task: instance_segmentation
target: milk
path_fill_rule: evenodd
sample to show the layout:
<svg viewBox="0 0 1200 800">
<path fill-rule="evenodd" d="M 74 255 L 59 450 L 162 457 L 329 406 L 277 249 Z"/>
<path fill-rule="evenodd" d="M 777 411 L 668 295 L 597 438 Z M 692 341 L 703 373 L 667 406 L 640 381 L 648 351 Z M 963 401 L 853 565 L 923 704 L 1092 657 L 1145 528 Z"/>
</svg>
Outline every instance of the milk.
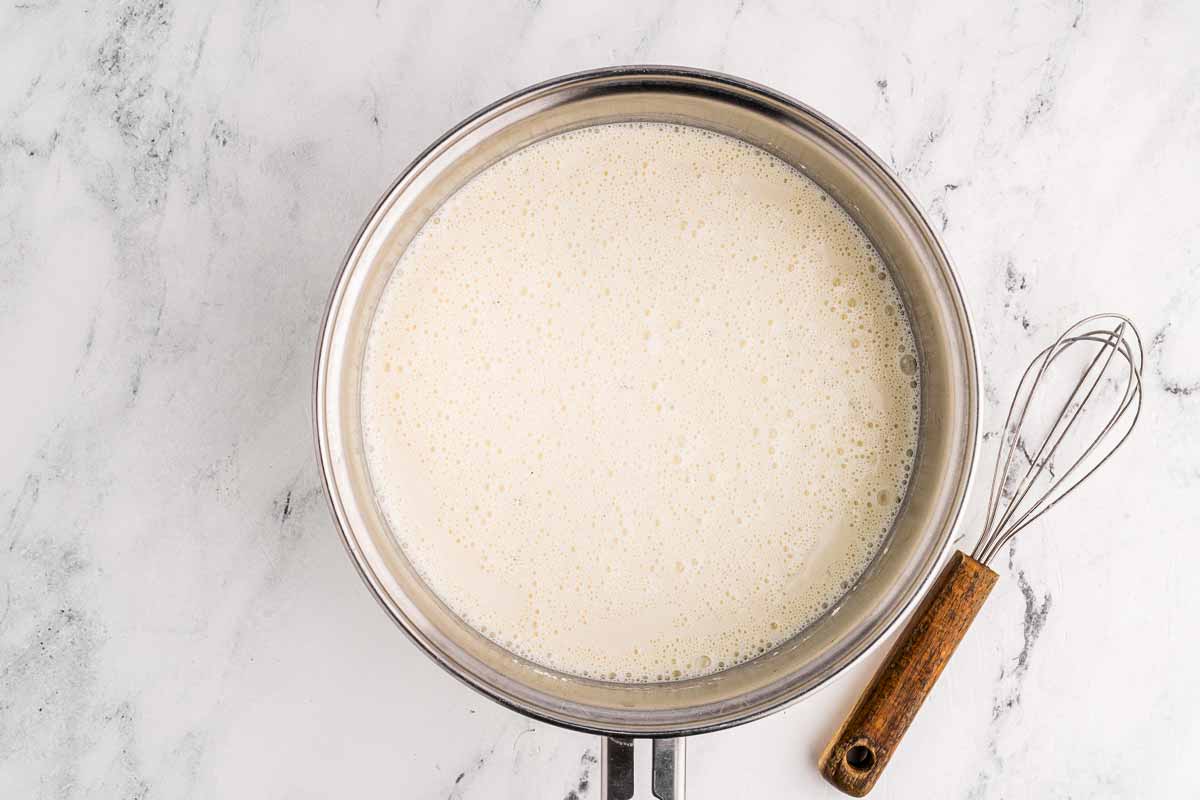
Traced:
<svg viewBox="0 0 1200 800">
<path fill-rule="evenodd" d="M 514 653 L 564 672 L 606 680 L 641 682 L 701 676 L 752 658 L 798 633 L 834 605 L 874 558 L 903 498 L 916 444 L 918 392 L 913 338 L 895 287 L 870 243 L 844 211 L 813 182 L 774 156 L 743 142 L 693 127 L 631 122 L 587 128 L 539 142 L 484 170 L 443 205 L 402 255 L 380 302 L 368 339 L 361 387 L 363 430 L 373 488 L 394 535 L 424 580 L 464 621 Z"/>
</svg>

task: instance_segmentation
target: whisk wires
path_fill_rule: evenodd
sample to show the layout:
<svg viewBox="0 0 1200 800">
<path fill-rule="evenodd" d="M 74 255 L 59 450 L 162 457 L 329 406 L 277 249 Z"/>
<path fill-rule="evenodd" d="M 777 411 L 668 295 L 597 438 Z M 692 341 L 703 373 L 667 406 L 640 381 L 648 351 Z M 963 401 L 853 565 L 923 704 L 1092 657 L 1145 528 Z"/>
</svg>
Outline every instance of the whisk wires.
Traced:
<svg viewBox="0 0 1200 800">
<path fill-rule="evenodd" d="M 1131 320 L 1121 314 L 1100 314 L 1085 318 L 1070 327 L 1050 346 L 1040 352 L 1026 368 L 1010 405 L 996 456 L 984 532 L 971 557 L 986 564 L 1021 530 L 1035 521 L 1071 493 L 1107 461 L 1129 435 L 1141 411 L 1142 340 Z M 1032 451 L 1024 433 L 1035 399 L 1044 389 L 1050 367 L 1074 346 L 1096 345 L 1095 353 L 1079 377 L 1036 449 Z M 1066 469 L 1054 469 L 1062 445 L 1089 403 L 1099 401 L 1095 395 L 1106 380 L 1116 388 L 1116 407 L 1090 439 L 1070 439 L 1074 446 L 1084 445 Z"/>
</svg>

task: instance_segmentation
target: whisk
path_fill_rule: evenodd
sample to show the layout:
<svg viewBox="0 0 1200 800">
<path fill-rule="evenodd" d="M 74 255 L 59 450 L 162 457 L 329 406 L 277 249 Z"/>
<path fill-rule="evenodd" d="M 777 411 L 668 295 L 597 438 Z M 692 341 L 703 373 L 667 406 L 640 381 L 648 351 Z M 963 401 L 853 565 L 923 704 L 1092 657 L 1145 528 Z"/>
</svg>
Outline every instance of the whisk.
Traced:
<svg viewBox="0 0 1200 800">
<path fill-rule="evenodd" d="M 918 710 L 1000 576 L 987 566 L 1010 542 L 1014 536 L 1063 500 L 1105 463 L 1130 434 L 1141 411 L 1142 341 L 1132 322 L 1121 314 L 1099 314 L 1080 320 L 1034 358 L 1021 377 L 1000 436 L 983 534 L 969 557 L 960 550 L 954 554 L 900 636 L 889 655 L 821 757 L 820 768 L 827 780 L 844 792 L 861 798 L 872 789 Z M 1061 406 L 1048 396 L 1061 390 Z M 1096 410 L 1103 402 L 1109 405 L 1103 412 Z"/>
</svg>

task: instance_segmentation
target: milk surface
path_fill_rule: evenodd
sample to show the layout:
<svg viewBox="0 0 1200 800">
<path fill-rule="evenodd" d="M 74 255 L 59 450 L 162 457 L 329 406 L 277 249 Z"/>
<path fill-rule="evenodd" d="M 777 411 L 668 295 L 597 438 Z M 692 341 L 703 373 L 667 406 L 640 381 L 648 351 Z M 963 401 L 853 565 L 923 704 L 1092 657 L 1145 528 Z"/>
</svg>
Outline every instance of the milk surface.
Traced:
<svg viewBox="0 0 1200 800">
<path fill-rule="evenodd" d="M 588 128 L 533 144 L 487 169 L 445 203 L 400 258 L 371 325 L 361 386 L 363 426 L 371 478 L 383 512 L 406 554 L 429 585 L 464 621 L 516 654 L 566 672 L 607 680 L 642 682 L 696 677 L 745 661 L 790 638 L 836 603 L 876 554 L 903 497 L 916 445 L 918 393 L 914 341 L 896 290 L 875 250 L 845 212 L 813 182 L 779 159 L 740 141 L 692 127 L 630 122 Z"/>
</svg>

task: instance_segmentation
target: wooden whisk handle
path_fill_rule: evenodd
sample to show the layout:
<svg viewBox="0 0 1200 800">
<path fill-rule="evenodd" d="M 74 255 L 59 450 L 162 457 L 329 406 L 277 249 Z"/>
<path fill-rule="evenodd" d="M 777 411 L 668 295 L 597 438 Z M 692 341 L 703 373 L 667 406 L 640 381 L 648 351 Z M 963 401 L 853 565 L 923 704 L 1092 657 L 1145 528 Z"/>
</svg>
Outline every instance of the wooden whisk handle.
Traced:
<svg viewBox="0 0 1200 800">
<path fill-rule="evenodd" d="M 865 796 L 875 784 L 934 684 L 985 601 L 998 578 L 997 573 L 958 550 L 951 558 L 905 628 L 885 661 L 821 757 L 820 768 L 824 777 L 842 792 L 858 797 Z"/>
</svg>

